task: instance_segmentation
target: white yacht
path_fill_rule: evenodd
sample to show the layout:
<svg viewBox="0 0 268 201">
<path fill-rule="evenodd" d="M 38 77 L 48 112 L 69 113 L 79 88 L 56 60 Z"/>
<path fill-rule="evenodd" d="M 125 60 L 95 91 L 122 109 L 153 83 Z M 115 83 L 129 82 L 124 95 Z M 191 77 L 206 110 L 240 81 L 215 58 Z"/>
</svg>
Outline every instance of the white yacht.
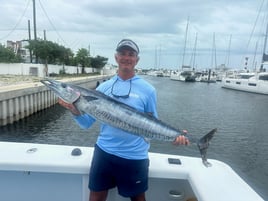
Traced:
<svg viewBox="0 0 268 201">
<path fill-rule="evenodd" d="M 264 46 L 262 56 L 262 60 L 260 70 L 257 72 L 240 74 L 239 77 L 227 77 L 223 79 L 222 86 L 224 88 L 238 90 L 242 91 L 255 93 L 268 95 L 268 72 L 266 72 L 266 68 L 263 67 L 268 66 L 268 54 L 266 54 L 266 50 L 268 34 L 268 22 L 267 20 L 266 29 L 266 33 L 264 39 Z"/>
<path fill-rule="evenodd" d="M 222 87 L 224 88 L 242 91 L 255 93 L 268 95 L 268 72 L 258 72 L 256 73 L 241 73 L 240 76 L 231 78 L 227 77 L 223 79 L 222 83 Z"/>
</svg>

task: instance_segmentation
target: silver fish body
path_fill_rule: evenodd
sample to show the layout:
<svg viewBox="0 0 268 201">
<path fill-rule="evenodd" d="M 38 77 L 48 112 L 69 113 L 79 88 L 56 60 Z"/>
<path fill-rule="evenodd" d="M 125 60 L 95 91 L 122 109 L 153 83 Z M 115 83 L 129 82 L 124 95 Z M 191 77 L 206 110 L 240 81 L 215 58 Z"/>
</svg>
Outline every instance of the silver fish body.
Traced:
<svg viewBox="0 0 268 201">
<path fill-rule="evenodd" d="M 91 96 L 81 96 L 74 104 L 80 111 L 86 113 L 90 115 L 99 121 L 131 133 L 137 135 L 147 138 L 159 140 L 169 141 L 173 141 L 176 137 L 176 136 L 180 135 L 180 131 L 174 128 L 155 118 L 148 114 L 140 112 L 127 105 L 105 96 L 99 92 L 95 91 L 91 91 Z"/>
<path fill-rule="evenodd" d="M 48 79 L 41 82 L 44 84 L 55 92 L 60 98 L 69 103 L 73 103 L 80 112 L 88 114 L 97 120 L 101 122 L 139 136 L 146 138 L 164 141 L 173 141 L 177 136 L 181 134 L 179 130 L 174 128 L 149 114 L 137 111 L 137 110 L 106 95 L 100 92 L 95 90 L 87 89 L 77 86 L 69 84 L 63 83 L 53 80 Z"/>
</svg>

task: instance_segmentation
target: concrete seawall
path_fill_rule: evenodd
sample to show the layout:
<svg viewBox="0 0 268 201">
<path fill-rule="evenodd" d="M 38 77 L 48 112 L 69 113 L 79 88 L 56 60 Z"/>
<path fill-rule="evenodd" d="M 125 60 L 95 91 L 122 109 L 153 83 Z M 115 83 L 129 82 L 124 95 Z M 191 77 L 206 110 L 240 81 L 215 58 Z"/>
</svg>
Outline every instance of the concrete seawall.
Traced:
<svg viewBox="0 0 268 201">
<path fill-rule="evenodd" d="M 0 87 L 0 126 L 7 125 L 24 118 L 32 114 L 50 107 L 57 103 L 57 98 L 52 91 L 51 91 L 41 83 L 25 83 L 23 84 Z M 66 82 L 79 85 L 83 87 L 90 88 L 95 88 L 97 81 L 101 82 L 106 79 L 112 76 L 101 76 L 97 76 L 84 78 L 79 78 L 63 79 L 58 81 Z"/>
</svg>

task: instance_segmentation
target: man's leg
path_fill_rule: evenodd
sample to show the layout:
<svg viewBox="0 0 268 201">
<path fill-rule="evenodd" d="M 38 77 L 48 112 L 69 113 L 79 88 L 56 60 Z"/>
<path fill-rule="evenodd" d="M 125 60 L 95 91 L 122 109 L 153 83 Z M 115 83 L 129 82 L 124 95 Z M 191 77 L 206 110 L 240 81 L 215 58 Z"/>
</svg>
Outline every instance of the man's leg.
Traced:
<svg viewBox="0 0 268 201">
<path fill-rule="evenodd" d="M 91 165 L 90 169 L 89 178 L 89 182 L 88 186 L 90 190 L 90 192 L 89 201 L 106 201 L 108 194 L 108 190 L 114 187 L 115 187 L 114 179 L 112 174 L 113 168 L 110 163 L 111 157 L 110 155 L 103 151 L 96 145 L 95 147 L 94 154 Z"/>
<path fill-rule="evenodd" d="M 145 197 L 145 193 L 143 193 L 136 196 L 132 197 L 131 196 L 131 201 L 146 201 Z"/>
<path fill-rule="evenodd" d="M 90 191 L 89 201 L 106 201 L 106 199 L 108 194 L 108 190 L 106 191 L 100 191 L 98 192 Z"/>
</svg>

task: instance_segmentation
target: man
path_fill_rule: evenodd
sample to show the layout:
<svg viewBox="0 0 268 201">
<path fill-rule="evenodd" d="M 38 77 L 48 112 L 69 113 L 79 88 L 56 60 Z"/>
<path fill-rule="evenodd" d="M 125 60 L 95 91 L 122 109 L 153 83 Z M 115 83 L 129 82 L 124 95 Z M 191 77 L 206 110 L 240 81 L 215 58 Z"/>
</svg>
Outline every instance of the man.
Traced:
<svg viewBox="0 0 268 201">
<path fill-rule="evenodd" d="M 103 124 L 95 146 L 94 155 L 92 161 L 89 178 L 89 182 L 90 196 L 89 201 L 105 201 L 107 197 L 109 189 L 117 187 L 119 194 L 125 197 L 129 197 L 133 201 L 145 201 L 145 193 L 148 188 L 148 170 L 149 166 L 148 151 L 150 146 L 147 140 L 136 135 L 131 134 L 119 129 Z M 100 91 L 107 95 L 133 107 L 142 112 L 148 113 L 157 118 L 156 103 L 156 92 L 154 87 L 140 77 L 135 75 L 135 67 L 139 60 L 139 48 L 136 43 L 129 39 L 123 39 L 118 44 L 116 50 L 115 59 L 118 65 L 118 74 L 109 80 L 99 85 L 96 90 Z M 59 100 L 59 103 L 70 110 L 74 115 L 75 121 L 83 128 L 88 128 L 94 123 L 95 119 L 86 114 L 81 114 L 74 106 Z M 190 142 L 183 136 L 179 136 L 174 140 L 173 144 L 177 145 L 182 144 L 187 144 Z"/>
</svg>

